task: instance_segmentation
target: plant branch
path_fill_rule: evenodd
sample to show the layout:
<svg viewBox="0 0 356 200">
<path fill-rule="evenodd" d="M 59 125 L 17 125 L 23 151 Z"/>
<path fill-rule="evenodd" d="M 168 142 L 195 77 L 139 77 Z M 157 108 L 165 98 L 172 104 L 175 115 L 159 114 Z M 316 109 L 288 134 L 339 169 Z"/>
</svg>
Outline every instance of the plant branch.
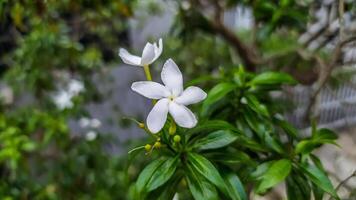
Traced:
<svg viewBox="0 0 356 200">
<path fill-rule="evenodd" d="M 210 19 L 206 19 L 208 20 L 208 24 L 215 33 L 220 36 L 233 47 L 240 57 L 247 70 L 251 71 L 255 71 L 258 64 L 262 64 L 262 59 L 258 57 L 255 53 L 256 51 L 251 47 L 247 45 L 232 31 L 227 27 L 224 25 L 223 20 L 223 12 L 224 12 L 223 8 L 220 4 L 220 1 L 213 1 L 212 6 L 214 10 L 214 16 Z M 203 4 L 199 1 L 200 6 Z"/>
<path fill-rule="evenodd" d="M 356 177 L 356 171 L 354 171 L 354 172 L 339 183 L 335 189 L 337 191 L 351 179 L 351 178 Z M 331 197 L 328 199 L 330 200 L 333 198 Z"/>
<path fill-rule="evenodd" d="M 227 42 L 229 42 L 240 56 L 248 71 L 256 71 L 256 67 L 261 61 L 253 54 L 253 50 L 242 42 L 235 34 L 219 22 L 212 22 L 211 25 L 212 26 L 214 31 L 224 38 Z"/>
<path fill-rule="evenodd" d="M 314 57 L 317 61 L 319 64 L 319 75 L 318 79 L 315 84 L 311 95 L 309 104 L 308 104 L 305 116 L 305 120 L 307 120 L 311 113 L 311 111 L 315 104 L 318 95 L 329 79 L 333 70 L 337 63 L 340 57 L 342 52 L 342 48 L 347 44 L 351 42 L 356 40 L 356 36 L 352 36 L 346 39 L 342 40 L 341 39 L 341 35 L 339 37 L 339 42 L 336 46 L 332 54 L 332 56 L 330 62 L 326 63 L 320 58 L 318 56 L 314 56 Z M 344 16 L 340 14 L 340 17 Z M 341 23 L 340 25 L 340 30 L 341 28 Z M 340 32 L 340 34 L 343 34 L 343 33 Z M 341 0 L 340 3 L 342 2 Z"/>
</svg>

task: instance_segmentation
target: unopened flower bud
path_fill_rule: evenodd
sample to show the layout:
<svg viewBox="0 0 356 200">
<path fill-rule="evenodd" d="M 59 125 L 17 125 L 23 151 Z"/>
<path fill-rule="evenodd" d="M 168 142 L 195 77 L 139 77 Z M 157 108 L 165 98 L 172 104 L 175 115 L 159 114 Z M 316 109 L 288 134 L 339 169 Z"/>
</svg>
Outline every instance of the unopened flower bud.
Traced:
<svg viewBox="0 0 356 200">
<path fill-rule="evenodd" d="M 145 124 L 143 123 L 139 123 L 138 126 L 143 129 L 144 127 L 145 129 Z"/>
<path fill-rule="evenodd" d="M 154 147 L 156 148 L 160 148 L 161 146 L 161 142 L 158 141 L 154 143 Z"/>
<path fill-rule="evenodd" d="M 176 132 L 176 127 L 175 123 L 172 123 L 170 127 L 169 128 L 169 133 L 170 135 L 174 135 Z"/>
<path fill-rule="evenodd" d="M 152 147 L 150 144 L 146 144 L 144 148 L 145 148 L 146 151 L 150 151 Z"/>
<path fill-rule="evenodd" d="M 175 143 L 179 143 L 181 141 L 181 137 L 179 135 L 175 135 L 173 139 Z"/>
</svg>

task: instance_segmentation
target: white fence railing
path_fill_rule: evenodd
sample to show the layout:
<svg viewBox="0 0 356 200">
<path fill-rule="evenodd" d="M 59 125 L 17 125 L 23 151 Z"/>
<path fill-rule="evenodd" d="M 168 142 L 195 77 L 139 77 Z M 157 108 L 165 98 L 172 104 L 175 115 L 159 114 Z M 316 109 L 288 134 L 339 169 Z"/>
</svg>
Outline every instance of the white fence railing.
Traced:
<svg viewBox="0 0 356 200">
<path fill-rule="evenodd" d="M 356 87 L 354 87 L 352 82 L 342 84 L 334 88 L 328 86 L 322 89 L 318 97 L 315 109 L 313 111 L 317 113 L 318 119 L 318 126 L 322 127 L 335 128 L 341 128 L 353 126 L 356 122 Z M 304 118 L 305 118 L 306 107 L 308 106 L 310 99 L 311 91 L 311 87 L 299 85 L 293 88 L 288 88 L 284 96 L 289 100 L 293 102 L 295 106 L 293 112 L 286 114 L 287 119 L 297 127 L 300 128 L 308 128 L 310 125 L 310 123 L 306 122 Z"/>
</svg>

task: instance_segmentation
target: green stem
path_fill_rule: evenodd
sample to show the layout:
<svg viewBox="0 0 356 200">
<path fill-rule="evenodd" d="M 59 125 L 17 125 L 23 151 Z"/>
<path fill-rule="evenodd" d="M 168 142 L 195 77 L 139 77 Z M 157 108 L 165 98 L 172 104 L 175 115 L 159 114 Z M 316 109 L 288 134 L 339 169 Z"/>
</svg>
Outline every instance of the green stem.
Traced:
<svg viewBox="0 0 356 200">
<path fill-rule="evenodd" d="M 149 65 L 144 65 L 143 68 L 144 66 L 144 71 L 147 79 L 148 81 L 152 81 L 152 77 L 150 72 Z"/>
<path fill-rule="evenodd" d="M 144 66 L 144 70 L 146 78 L 148 81 L 152 81 L 152 78 L 150 70 L 149 65 L 144 65 L 143 68 Z M 152 100 L 153 105 L 158 101 L 156 100 Z"/>
</svg>

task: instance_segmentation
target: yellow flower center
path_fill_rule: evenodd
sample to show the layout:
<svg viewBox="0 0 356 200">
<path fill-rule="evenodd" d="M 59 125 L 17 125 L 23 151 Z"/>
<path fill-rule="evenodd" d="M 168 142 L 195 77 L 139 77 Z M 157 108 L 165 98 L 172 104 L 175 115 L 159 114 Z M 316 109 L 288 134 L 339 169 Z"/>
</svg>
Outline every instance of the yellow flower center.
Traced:
<svg viewBox="0 0 356 200">
<path fill-rule="evenodd" d="M 172 95 L 167 98 L 171 101 L 173 101 L 175 98 L 175 96 Z"/>
</svg>

